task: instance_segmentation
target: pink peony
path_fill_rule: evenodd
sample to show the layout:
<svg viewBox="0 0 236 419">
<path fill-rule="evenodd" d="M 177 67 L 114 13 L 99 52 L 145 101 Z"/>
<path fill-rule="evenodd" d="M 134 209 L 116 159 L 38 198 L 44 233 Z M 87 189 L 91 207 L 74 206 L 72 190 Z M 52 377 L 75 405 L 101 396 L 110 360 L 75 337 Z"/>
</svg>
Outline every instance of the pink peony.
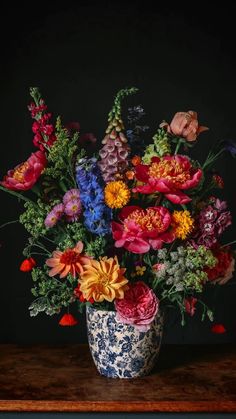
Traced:
<svg viewBox="0 0 236 419">
<path fill-rule="evenodd" d="M 173 156 L 166 156 L 162 158 L 157 157 L 153 157 L 150 165 L 140 164 L 136 166 L 136 179 L 144 184 L 136 186 L 133 190 L 133 192 L 139 192 L 145 194 L 151 194 L 157 192 L 163 193 L 165 197 L 175 204 L 186 204 L 192 200 L 185 194 L 181 191 L 194 188 L 198 185 L 202 177 L 202 169 L 193 167 L 189 158 L 181 155 L 175 155 Z"/>
<path fill-rule="evenodd" d="M 160 249 L 164 243 L 171 243 L 175 238 L 173 231 L 169 229 L 171 222 L 171 215 L 168 209 L 162 206 L 154 207 L 150 207 L 146 209 L 143 209 L 137 206 L 125 206 L 120 213 L 120 219 L 122 223 L 112 222 L 112 228 L 113 238 L 115 241 L 115 247 L 123 247 L 133 253 L 142 254 L 148 252 L 151 248 L 155 250 Z"/>
<path fill-rule="evenodd" d="M 186 140 L 190 142 L 195 141 L 198 135 L 202 132 L 208 130 L 208 128 L 204 126 L 199 126 L 199 125 L 197 117 L 197 113 L 193 111 L 190 111 L 186 112 L 177 112 L 174 116 L 170 124 L 170 126 L 167 122 L 163 122 L 160 126 L 162 127 L 166 127 L 168 132 L 177 136 L 185 138 Z"/>
<path fill-rule="evenodd" d="M 132 325 L 141 331 L 146 331 L 150 328 L 153 321 L 157 313 L 159 305 L 159 301 L 154 292 L 142 281 L 139 281 L 135 283 L 130 285 L 128 290 L 124 293 L 124 299 L 118 300 L 117 298 L 115 301 L 115 306 L 117 313 L 117 320 L 125 324 L 129 324 Z"/>
<path fill-rule="evenodd" d="M 13 170 L 9 170 L 3 180 L 0 184 L 6 188 L 12 190 L 28 190 L 32 188 L 35 183 L 36 183 L 42 172 L 46 166 L 47 161 L 45 155 L 45 153 L 39 150 L 31 155 L 26 162 L 22 163 L 14 168 Z"/>
</svg>

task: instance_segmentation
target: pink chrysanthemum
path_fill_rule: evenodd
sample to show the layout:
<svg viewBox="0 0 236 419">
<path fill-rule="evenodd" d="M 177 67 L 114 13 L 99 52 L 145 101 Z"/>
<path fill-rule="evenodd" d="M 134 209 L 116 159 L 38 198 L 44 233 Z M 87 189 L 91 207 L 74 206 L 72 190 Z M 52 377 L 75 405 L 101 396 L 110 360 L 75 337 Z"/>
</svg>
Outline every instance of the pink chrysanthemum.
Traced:
<svg viewBox="0 0 236 419">
<path fill-rule="evenodd" d="M 70 190 L 66 192 L 63 198 L 63 202 L 65 205 L 69 202 L 73 200 L 79 200 L 80 198 L 80 193 L 78 189 L 74 188 L 75 189 L 70 189 Z"/>
</svg>

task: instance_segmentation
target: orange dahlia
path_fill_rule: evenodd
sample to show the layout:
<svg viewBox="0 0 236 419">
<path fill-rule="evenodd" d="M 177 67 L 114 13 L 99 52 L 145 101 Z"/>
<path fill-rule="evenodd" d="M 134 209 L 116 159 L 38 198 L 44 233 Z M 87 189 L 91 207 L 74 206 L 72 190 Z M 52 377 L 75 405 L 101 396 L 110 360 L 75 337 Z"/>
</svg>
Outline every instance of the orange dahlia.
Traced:
<svg viewBox="0 0 236 419">
<path fill-rule="evenodd" d="M 102 257 L 99 261 L 94 260 L 90 260 L 90 263 L 84 266 L 84 270 L 81 275 L 79 280 L 80 286 L 80 290 L 86 300 L 93 298 L 95 302 L 101 302 L 105 300 L 111 302 L 115 299 L 120 299 L 124 298 L 124 291 L 128 289 L 127 285 L 128 281 L 124 276 L 125 271 L 126 269 L 120 267 L 116 256 L 113 258 Z"/>
<path fill-rule="evenodd" d="M 88 264 L 90 260 L 89 257 L 82 253 L 83 248 L 83 244 L 80 240 L 74 248 L 69 248 L 63 251 L 64 252 L 57 250 L 52 253 L 53 257 L 46 260 L 46 265 L 52 268 L 49 272 L 50 277 L 54 276 L 60 273 L 60 278 L 66 277 L 69 273 L 75 277 L 83 272 L 83 265 Z"/>
</svg>

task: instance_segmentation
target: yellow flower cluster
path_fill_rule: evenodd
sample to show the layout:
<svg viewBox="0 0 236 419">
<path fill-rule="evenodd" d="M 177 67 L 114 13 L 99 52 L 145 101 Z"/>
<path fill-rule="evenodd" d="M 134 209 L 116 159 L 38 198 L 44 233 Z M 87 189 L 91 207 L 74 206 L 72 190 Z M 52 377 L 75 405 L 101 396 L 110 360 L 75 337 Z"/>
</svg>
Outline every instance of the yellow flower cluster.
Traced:
<svg viewBox="0 0 236 419">
<path fill-rule="evenodd" d="M 112 181 L 107 184 L 104 191 L 105 201 L 106 205 L 111 208 L 121 208 L 127 204 L 130 198 L 130 191 L 127 186 L 123 181 Z"/>
<path fill-rule="evenodd" d="M 185 210 L 183 211 L 174 211 L 172 215 L 172 226 L 174 230 L 176 238 L 178 238 L 182 240 L 185 240 L 190 232 L 192 232 L 192 231 L 194 227 L 194 221 L 191 216 L 189 211 Z"/>
</svg>

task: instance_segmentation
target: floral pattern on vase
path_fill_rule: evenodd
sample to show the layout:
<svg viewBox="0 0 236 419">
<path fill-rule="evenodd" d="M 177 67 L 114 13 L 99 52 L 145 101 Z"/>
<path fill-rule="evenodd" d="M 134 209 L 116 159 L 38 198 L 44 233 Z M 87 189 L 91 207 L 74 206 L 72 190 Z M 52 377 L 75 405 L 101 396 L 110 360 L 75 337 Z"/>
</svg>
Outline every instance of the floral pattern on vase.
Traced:
<svg viewBox="0 0 236 419">
<path fill-rule="evenodd" d="M 150 373 L 155 364 L 160 348 L 163 330 L 163 315 L 161 311 L 158 312 L 149 330 L 145 332 L 138 331 L 134 326 L 121 323 L 117 320 L 115 311 L 98 310 L 88 306 L 86 308 L 87 331 L 90 350 L 95 364 L 100 374 L 112 378 L 134 378 L 144 376 Z"/>
</svg>

